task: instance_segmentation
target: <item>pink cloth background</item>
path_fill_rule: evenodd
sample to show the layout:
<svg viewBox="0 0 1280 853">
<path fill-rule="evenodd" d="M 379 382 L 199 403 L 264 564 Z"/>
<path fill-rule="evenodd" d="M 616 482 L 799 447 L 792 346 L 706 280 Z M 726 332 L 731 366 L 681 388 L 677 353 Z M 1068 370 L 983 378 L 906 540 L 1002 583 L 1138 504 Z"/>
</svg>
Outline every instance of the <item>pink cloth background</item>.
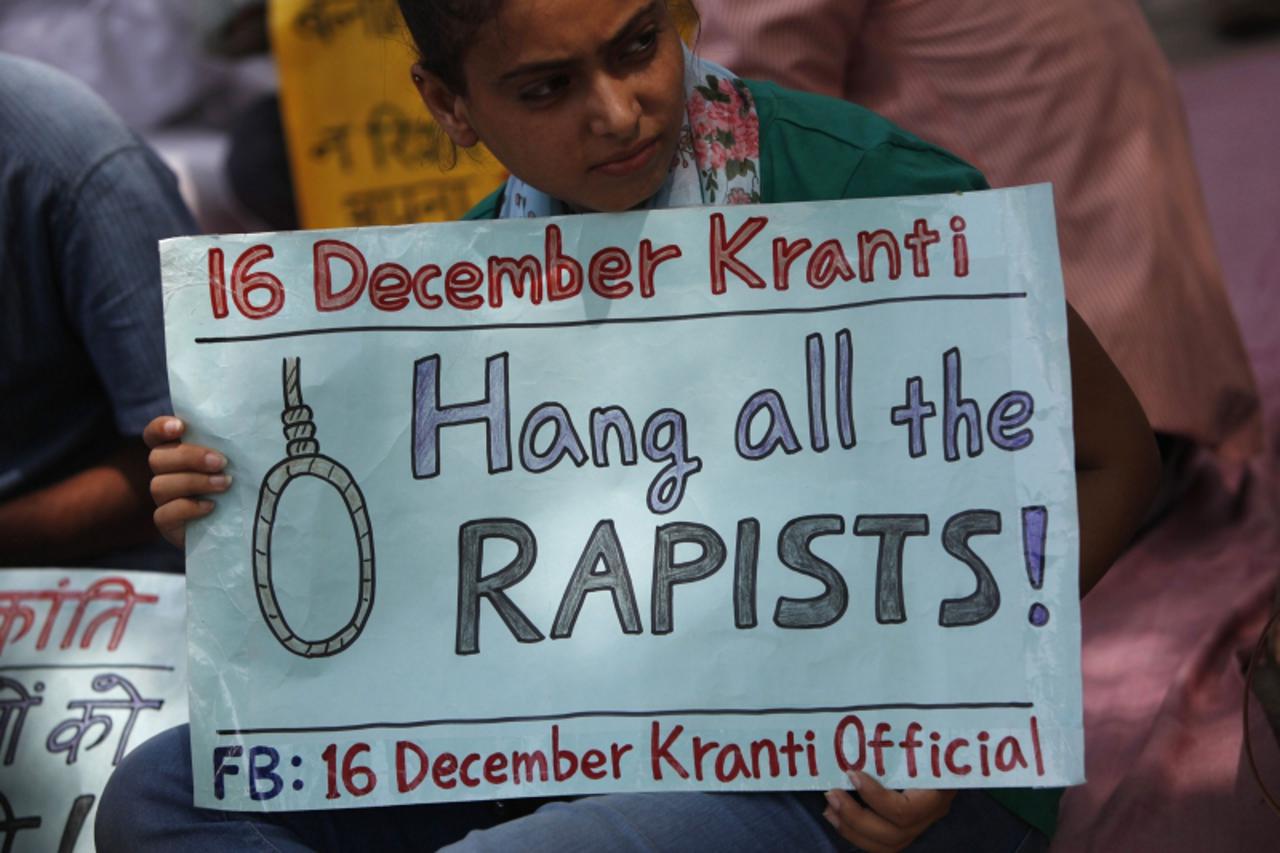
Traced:
<svg viewBox="0 0 1280 853">
<path fill-rule="evenodd" d="M 1244 757 L 1241 718 L 1245 662 L 1268 615 L 1280 570 L 1280 120 L 1280 49 L 1275 48 L 1172 76 L 1131 0 L 949 0 L 698 0 L 703 16 L 702 52 L 741 73 L 848 96 L 969 157 L 999 183 L 1022 182 L 1005 170 L 1068 168 L 1057 197 L 1064 208 L 1064 189 L 1088 187 L 1061 224 L 1069 292 L 1131 380 L 1156 426 L 1234 445 L 1236 459 L 1250 448 L 1264 448 L 1244 463 L 1199 452 L 1192 487 L 1175 511 L 1125 555 L 1090 595 L 1083 609 L 1087 784 L 1065 794 L 1053 852 L 1280 851 L 1280 817 L 1265 804 Z M 1115 245 L 1100 254 L 1102 269 L 1150 278 L 1145 285 L 1121 276 L 1091 277 L 1065 250 L 1073 232 L 1092 216 L 1140 247 L 1137 266 L 1107 266 Z M 1280 797 L 1280 750 L 1255 700 L 1250 713 L 1255 755 L 1274 796 Z M 1122 140 L 1129 165 L 1107 165 L 1068 139 L 1079 121 L 1094 126 L 1094 143 Z M 1253 391 L 1246 357 L 1261 391 L 1261 419 L 1232 416 L 1232 406 Z M 1001 121 L 977 95 L 1037 116 L 1031 126 Z M 1141 122 L 1159 112 L 1160 133 L 1134 138 L 1119 119 Z M 975 79 L 972 67 L 978 51 L 997 69 L 989 79 Z M 968 129 L 960 144 L 929 131 L 956 123 Z M 1089 93 L 1061 91 L 1072 73 L 1093 87 Z M 1150 172 L 1164 187 L 1133 183 L 1132 170 Z M 1216 272 L 1215 242 L 1227 288 Z M 1178 93 L 1186 106 L 1188 145 Z M 919 63 L 900 52 L 923 52 Z M 1129 216 L 1129 206 L 1154 212 Z"/>
<path fill-rule="evenodd" d="M 1128 379 L 1156 429 L 1188 436 L 1240 460 L 1261 446 L 1256 393 L 1222 283 L 1187 142 L 1183 114 L 1169 68 L 1135 0 L 697 0 L 703 19 L 698 51 L 742 75 L 845 98 L 877 111 L 919 136 L 948 148 L 981 168 L 995 187 L 1047 181 L 1054 182 L 1067 295 Z"/>
<path fill-rule="evenodd" d="M 1242 471 L 1202 458 L 1199 478 L 1177 512 L 1121 560 L 1086 601 L 1083 614 L 1087 784 L 1066 794 L 1053 851 L 1264 851 L 1280 849 L 1280 817 L 1265 804 L 1244 758 L 1241 713 L 1244 657 L 1251 652 L 1268 613 L 1280 571 L 1280 171 L 1273 160 L 1280 149 L 1280 107 L 1269 93 L 1280 91 L 1280 49 L 1274 48 L 1178 75 L 1213 230 L 1247 350 L 1257 374 L 1265 415 L 1267 450 Z M 1250 713 L 1255 756 L 1273 796 L 1280 798 L 1280 752 L 1255 700 Z"/>
</svg>

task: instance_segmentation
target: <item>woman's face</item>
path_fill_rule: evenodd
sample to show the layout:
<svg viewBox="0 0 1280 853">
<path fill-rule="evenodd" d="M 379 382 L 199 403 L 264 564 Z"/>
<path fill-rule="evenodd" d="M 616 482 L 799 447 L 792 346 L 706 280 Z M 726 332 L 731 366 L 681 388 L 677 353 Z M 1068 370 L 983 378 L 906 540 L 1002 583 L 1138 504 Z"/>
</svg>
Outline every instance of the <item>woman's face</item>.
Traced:
<svg viewBox="0 0 1280 853">
<path fill-rule="evenodd" d="M 455 142 L 465 147 L 482 141 L 510 172 L 536 188 L 583 210 L 620 211 L 635 207 L 657 192 L 666 178 L 675 153 L 684 112 L 683 57 L 680 39 L 663 0 L 504 0 L 498 15 L 481 28 L 464 64 L 466 95 L 449 94 L 430 74 L 420 86 L 424 100 Z"/>
</svg>

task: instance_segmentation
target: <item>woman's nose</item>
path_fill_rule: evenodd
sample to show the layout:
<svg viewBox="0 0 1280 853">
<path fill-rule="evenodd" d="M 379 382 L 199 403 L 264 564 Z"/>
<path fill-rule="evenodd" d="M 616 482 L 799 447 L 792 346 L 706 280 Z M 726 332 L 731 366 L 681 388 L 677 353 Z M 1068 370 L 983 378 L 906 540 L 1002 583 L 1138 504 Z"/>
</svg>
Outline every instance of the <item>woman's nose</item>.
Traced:
<svg viewBox="0 0 1280 853">
<path fill-rule="evenodd" d="M 641 107 L 638 99 L 626 79 L 619 79 L 603 73 L 595 80 L 590 100 L 590 130 L 595 135 L 629 139 L 638 135 Z"/>
</svg>

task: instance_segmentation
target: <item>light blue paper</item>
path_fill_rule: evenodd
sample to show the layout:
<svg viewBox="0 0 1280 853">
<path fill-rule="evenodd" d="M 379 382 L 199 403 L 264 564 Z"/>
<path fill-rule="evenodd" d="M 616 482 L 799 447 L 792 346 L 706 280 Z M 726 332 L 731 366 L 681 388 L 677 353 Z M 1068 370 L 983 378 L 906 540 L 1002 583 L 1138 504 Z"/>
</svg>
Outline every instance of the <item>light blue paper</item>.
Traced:
<svg viewBox="0 0 1280 853">
<path fill-rule="evenodd" d="M 1064 301 L 1049 186 L 955 195 L 317 232 L 176 239 L 161 244 L 172 395 L 192 440 L 226 452 L 234 481 L 209 519 L 188 529 L 193 756 L 198 804 L 219 809 L 300 809 L 631 790 L 828 788 L 843 781 L 838 754 L 898 787 L 1055 786 L 1083 781 L 1075 488 Z M 531 534 L 537 554 L 525 577 L 505 590 L 507 615 L 461 580 L 468 565 L 490 579 L 523 554 L 510 539 L 486 538 L 479 564 L 462 558 L 487 519 Z M 505 374 L 510 427 L 491 460 L 485 423 L 443 425 L 432 457 L 433 375 L 442 408 L 497 397 Z M 952 409 L 976 408 L 982 451 L 970 456 L 968 428 L 957 426 L 958 459 L 944 458 L 945 365 L 959 365 Z M 543 276 L 539 302 L 504 278 L 500 308 L 489 293 L 489 256 L 524 259 Z M 637 438 L 632 459 L 609 431 L 606 456 L 593 443 L 592 411 L 622 409 Z M 549 244 L 581 264 L 581 294 L 551 300 Z M 581 603 L 564 596 L 588 541 L 623 555 L 596 565 Z M 332 279 L 317 296 L 316 251 L 361 258 L 381 307 L 353 282 L 351 261 L 325 260 Z M 557 437 L 556 417 L 570 420 L 583 449 L 538 472 Z M 905 406 L 914 376 L 920 381 L 924 446 L 913 458 Z M 762 459 L 745 458 L 765 437 L 780 400 L 793 431 Z M 900 266 L 893 276 L 888 248 L 860 258 L 859 233 L 899 244 Z M 894 524 L 905 529 L 898 593 L 890 556 Z M 655 598 L 655 552 L 667 553 L 666 583 Z M 754 396 L 762 409 L 739 440 L 739 421 Z M 629 275 L 591 281 L 592 257 L 598 274 L 631 262 Z M 754 596 L 745 558 L 758 527 Z M 711 529 L 710 546 L 668 543 Z M 474 263 L 483 281 L 470 293 L 462 261 Z M 783 290 L 774 261 L 795 255 Z M 723 565 L 699 580 L 717 548 L 724 544 Z M 713 274 L 712 246 L 721 248 L 722 293 Z M 662 453 L 682 426 L 684 455 Z M 999 593 L 976 602 L 981 573 Z M 638 273 L 646 255 L 651 289 Z"/>
<path fill-rule="evenodd" d="M 151 736 L 187 721 L 186 658 L 182 651 L 185 605 L 183 577 L 150 572 L 46 568 L 0 570 L 0 847 L 13 853 L 93 853 L 93 825 L 101 792 L 119 761 Z"/>
</svg>

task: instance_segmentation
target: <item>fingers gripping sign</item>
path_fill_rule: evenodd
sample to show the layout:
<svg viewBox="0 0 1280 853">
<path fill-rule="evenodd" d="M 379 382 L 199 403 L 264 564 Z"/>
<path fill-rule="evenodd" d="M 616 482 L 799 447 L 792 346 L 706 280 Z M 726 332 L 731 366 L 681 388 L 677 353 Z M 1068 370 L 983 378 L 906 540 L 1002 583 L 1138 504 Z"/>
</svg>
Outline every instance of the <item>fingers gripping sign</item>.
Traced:
<svg viewBox="0 0 1280 853">
<path fill-rule="evenodd" d="M 215 505 L 206 496 L 225 492 L 231 482 L 231 475 L 225 471 L 227 460 L 222 454 L 196 445 L 182 443 L 180 439 L 185 431 L 185 424 L 175 417 L 162 416 L 152 420 L 144 430 L 143 439 L 150 450 L 149 463 L 153 476 L 149 489 L 157 506 L 153 517 L 157 528 L 168 541 L 181 548 L 185 543 L 185 524 L 210 514 Z"/>
<path fill-rule="evenodd" d="M 861 800 L 842 790 L 827 791 L 828 808 L 823 814 L 843 838 L 869 853 L 895 853 L 904 849 L 947 813 L 956 791 L 915 789 L 900 791 L 885 788 L 874 778 L 860 771 L 849 771 L 850 784 Z"/>
</svg>

